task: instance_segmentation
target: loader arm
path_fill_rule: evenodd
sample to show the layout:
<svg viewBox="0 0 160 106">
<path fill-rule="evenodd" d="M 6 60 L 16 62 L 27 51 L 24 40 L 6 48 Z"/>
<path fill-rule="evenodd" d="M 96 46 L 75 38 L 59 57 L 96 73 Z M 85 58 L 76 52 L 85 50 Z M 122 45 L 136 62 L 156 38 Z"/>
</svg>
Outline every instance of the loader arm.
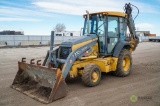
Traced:
<svg viewBox="0 0 160 106">
<path fill-rule="evenodd" d="M 137 46 L 137 45 L 139 42 L 139 38 L 136 34 L 135 24 L 132 16 L 132 6 L 135 6 L 129 3 L 127 4 L 126 2 L 124 9 L 125 9 L 126 17 L 125 15 L 126 22 L 130 32 L 130 39 L 131 39 L 130 43 L 132 47 L 132 50 L 135 50 Z"/>
</svg>

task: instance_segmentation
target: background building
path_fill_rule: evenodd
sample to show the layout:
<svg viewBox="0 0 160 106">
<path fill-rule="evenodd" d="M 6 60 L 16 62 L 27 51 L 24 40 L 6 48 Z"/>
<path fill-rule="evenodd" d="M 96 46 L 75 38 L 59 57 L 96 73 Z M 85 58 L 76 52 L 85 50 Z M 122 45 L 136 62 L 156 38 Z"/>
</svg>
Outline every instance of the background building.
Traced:
<svg viewBox="0 0 160 106">
<path fill-rule="evenodd" d="M 15 31 L 7 30 L 3 30 L 5 31 L 0 31 L 0 35 L 24 35 L 24 32 L 22 31 Z"/>
<path fill-rule="evenodd" d="M 61 32 L 55 32 L 55 36 L 80 36 L 80 31 L 63 31 Z"/>
<path fill-rule="evenodd" d="M 139 34 L 143 34 L 145 36 L 156 36 L 156 34 L 151 34 L 150 31 L 136 31 L 136 34 L 141 35 Z"/>
</svg>

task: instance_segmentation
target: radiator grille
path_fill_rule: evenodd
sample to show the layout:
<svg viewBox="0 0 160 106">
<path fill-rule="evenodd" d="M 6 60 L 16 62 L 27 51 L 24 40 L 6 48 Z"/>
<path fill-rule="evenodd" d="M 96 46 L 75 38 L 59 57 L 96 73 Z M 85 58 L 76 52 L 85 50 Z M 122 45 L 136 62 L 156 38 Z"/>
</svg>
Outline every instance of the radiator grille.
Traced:
<svg viewBox="0 0 160 106">
<path fill-rule="evenodd" d="M 60 52 L 60 58 L 63 59 L 67 59 L 67 58 L 71 51 L 71 47 L 61 47 Z"/>
</svg>

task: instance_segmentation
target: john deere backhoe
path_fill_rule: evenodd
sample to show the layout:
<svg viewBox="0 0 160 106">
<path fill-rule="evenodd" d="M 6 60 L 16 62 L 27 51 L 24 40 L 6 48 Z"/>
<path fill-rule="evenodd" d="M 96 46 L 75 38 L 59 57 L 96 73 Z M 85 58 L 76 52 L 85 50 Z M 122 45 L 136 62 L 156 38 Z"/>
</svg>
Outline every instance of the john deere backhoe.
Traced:
<svg viewBox="0 0 160 106">
<path fill-rule="evenodd" d="M 132 17 L 132 4 L 129 3 L 124 6 L 125 13 L 119 12 L 113 12 L 109 11 L 105 12 L 91 13 L 88 12 L 83 16 L 85 20 L 84 25 L 83 35 L 79 38 L 73 40 L 69 40 L 60 44 L 61 45 L 53 48 L 54 36 L 54 32 L 52 32 L 51 37 L 51 42 L 50 48 L 42 65 L 40 63 L 40 59 L 35 63 L 33 58 L 28 64 L 25 59 L 26 58 L 22 58 L 22 62 L 18 62 L 18 67 L 19 69 L 11 87 L 39 101 L 43 103 L 49 103 L 55 100 L 66 96 L 66 83 L 65 81 L 66 77 L 74 78 L 81 75 L 82 81 L 85 85 L 90 87 L 95 86 L 99 84 L 101 79 L 101 74 L 102 72 L 106 73 L 111 72 L 117 76 L 124 77 L 130 74 L 131 70 L 132 62 L 132 51 L 134 51 L 139 41 L 135 31 L 134 21 Z M 127 36 L 127 27 L 131 33 Z"/>
</svg>

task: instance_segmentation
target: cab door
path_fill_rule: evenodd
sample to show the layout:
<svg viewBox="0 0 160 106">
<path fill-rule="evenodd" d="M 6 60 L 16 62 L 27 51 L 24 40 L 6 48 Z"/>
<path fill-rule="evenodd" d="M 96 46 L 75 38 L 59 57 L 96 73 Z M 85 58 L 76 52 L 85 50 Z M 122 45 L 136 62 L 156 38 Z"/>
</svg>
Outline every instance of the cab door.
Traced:
<svg viewBox="0 0 160 106">
<path fill-rule="evenodd" d="M 99 40 L 98 39 L 99 43 L 98 41 L 99 45 L 99 49 L 100 55 L 106 55 L 107 51 L 106 53 L 106 29 L 105 31 L 106 27 L 106 16 L 102 16 L 100 17 L 99 15 L 98 22 L 97 33 Z"/>
<path fill-rule="evenodd" d="M 107 36 L 108 34 L 107 39 L 107 48 L 108 54 L 112 54 L 113 50 L 119 39 L 119 28 L 118 21 L 118 17 L 108 16 L 108 32 Z"/>
</svg>

